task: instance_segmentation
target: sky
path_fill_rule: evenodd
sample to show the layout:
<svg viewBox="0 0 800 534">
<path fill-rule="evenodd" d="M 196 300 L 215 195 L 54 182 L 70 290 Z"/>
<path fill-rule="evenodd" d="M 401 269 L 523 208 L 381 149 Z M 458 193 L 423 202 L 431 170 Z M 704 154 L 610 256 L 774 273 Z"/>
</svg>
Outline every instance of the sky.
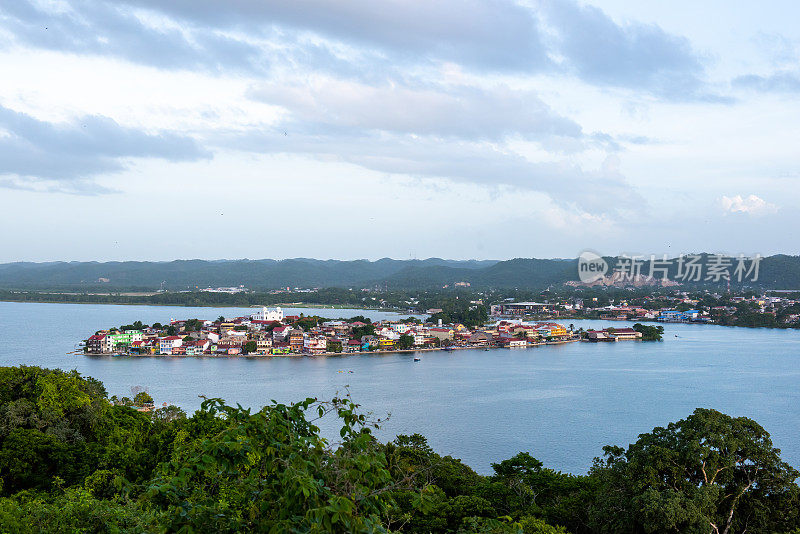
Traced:
<svg viewBox="0 0 800 534">
<path fill-rule="evenodd" d="M 576 257 L 587 248 L 603 254 L 798 254 L 796 231 L 800 223 L 800 4 L 793 1 L 604 1 L 358 0 L 273 2 L 264 0 L 0 0 L 0 262 L 314 257 L 319 259 Z"/>
</svg>

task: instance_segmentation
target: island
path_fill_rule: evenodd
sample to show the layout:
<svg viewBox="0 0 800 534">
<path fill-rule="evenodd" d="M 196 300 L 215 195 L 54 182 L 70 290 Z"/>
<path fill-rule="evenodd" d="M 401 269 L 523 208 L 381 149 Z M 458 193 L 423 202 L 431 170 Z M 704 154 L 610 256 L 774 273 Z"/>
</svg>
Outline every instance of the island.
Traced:
<svg viewBox="0 0 800 534">
<path fill-rule="evenodd" d="M 526 322 L 519 320 L 503 320 L 489 324 L 485 318 L 470 326 L 457 322 L 445 323 L 435 315 L 426 321 L 413 317 L 405 319 L 374 322 L 364 316 L 336 319 L 329 319 L 313 315 L 284 315 L 283 309 L 262 307 L 248 316 L 203 320 L 195 318 L 146 325 L 139 321 L 116 328 L 98 331 L 82 343 L 84 354 L 105 355 L 159 356 L 319 356 L 348 353 L 397 352 L 449 350 L 473 348 L 521 348 L 581 341 L 661 340 L 660 330 L 638 324 L 633 328 L 607 328 L 601 331 L 576 329 L 553 322 Z"/>
</svg>

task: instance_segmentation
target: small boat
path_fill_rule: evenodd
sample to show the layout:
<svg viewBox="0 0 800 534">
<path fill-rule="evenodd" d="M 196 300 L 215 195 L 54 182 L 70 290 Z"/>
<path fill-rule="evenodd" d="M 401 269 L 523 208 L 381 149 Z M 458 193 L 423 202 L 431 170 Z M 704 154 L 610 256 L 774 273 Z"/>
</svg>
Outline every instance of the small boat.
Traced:
<svg viewBox="0 0 800 534">
<path fill-rule="evenodd" d="M 483 349 L 485 350 L 483 351 L 487 351 L 491 350 L 487 347 Z"/>
<path fill-rule="evenodd" d="M 414 356 L 413 360 L 414 362 L 418 362 L 421 361 L 421 357 L 419 356 Z"/>
</svg>

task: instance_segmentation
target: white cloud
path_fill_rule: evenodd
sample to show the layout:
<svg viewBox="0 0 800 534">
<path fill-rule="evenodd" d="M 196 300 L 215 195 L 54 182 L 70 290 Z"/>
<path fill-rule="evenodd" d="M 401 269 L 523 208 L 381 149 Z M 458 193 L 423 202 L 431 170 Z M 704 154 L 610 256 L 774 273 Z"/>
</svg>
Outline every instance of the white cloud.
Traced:
<svg viewBox="0 0 800 534">
<path fill-rule="evenodd" d="M 756 216 L 778 212 L 778 207 L 751 193 L 751 195 L 744 197 L 737 195 L 731 197 L 725 196 L 721 196 L 720 203 L 725 213 L 743 213 Z"/>
<path fill-rule="evenodd" d="M 153 219 L 150 233 L 188 221 L 202 227 L 220 203 L 238 206 L 216 215 L 221 223 L 245 225 L 251 213 L 264 211 L 312 234 L 320 227 L 370 226 L 369 238 L 308 248 L 308 241 L 280 237 L 259 255 L 365 256 L 381 242 L 380 255 L 403 255 L 413 246 L 417 254 L 461 256 L 573 255 L 588 245 L 604 250 L 703 249 L 758 248 L 768 233 L 774 250 L 794 249 L 790 235 L 769 231 L 779 223 L 790 227 L 800 221 L 796 137 L 800 108 L 792 98 L 798 88 L 796 6 L 785 1 L 781 7 L 726 10 L 682 0 L 664 6 L 615 0 L 444 0 L 438 3 L 391 0 L 380 4 L 363 0 L 281 2 L 192 0 L 14 0 L 0 5 L 0 96 L 0 195 L 21 199 L 16 218 L 30 216 L 24 225 L 6 214 L 8 224 L 22 228 L 18 242 L 0 235 L 7 261 L 21 258 L 40 247 L 49 230 L 34 223 L 58 215 L 63 247 L 54 257 L 78 254 L 69 236 L 91 237 L 75 259 L 102 259 L 108 249 L 100 243 L 138 226 L 135 210 L 116 226 L 98 225 L 93 235 L 70 214 L 94 209 L 89 201 L 123 211 L 122 201 L 147 205 L 153 197 L 171 204 L 170 219 Z M 178 256 L 233 257 L 250 255 L 251 240 L 236 248 L 227 239 L 203 240 L 170 251 Z M 748 30 L 775 34 L 775 60 L 754 53 Z M 423 221 L 405 244 L 383 238 L 408 220 Z M 529 251 L 502 228 L 535 229 Z M 482 249 L 468 249 L 464 219 L 474 220 Z M 142 248 L 120 247 L 117 258 L 146 256 L 150 241 L 142 240 Z M 740 101 L 720 106 L 704 99 L 731 91 Z M 114 191 L 122 194 L 90 197 L 55 194 L 64 191 L 84 195 Z M 284 207 L 279 198 L 302 199 Z M 715 212 L 707 210 L 708 199 L 716 199 Z M 779 208 L 763 199 L 781 199 Z M 236 193 L 220 198 L 220 189 Z"/>
<path fill-rule="evenodd" d="M 553 112 L 537 95 L 530 91 L 515 91 L 506 86 L 496 86 L 488 90 L 464 85 L 444 85 L 429 83 L 415 85 L 392 81 L 384 84 L 368 84 L 325 76 L 305 77 L 301 80 L 271 82 L 253 88 L 251 96 L 266 103 L 283 106 L 299 120 L 370 130 L 381 130 L 419 135 L 495 140 L 514 134 L 535 138 L 554 136 L 582 137 L 581 127 L 574 122 Z"/>
</svg>

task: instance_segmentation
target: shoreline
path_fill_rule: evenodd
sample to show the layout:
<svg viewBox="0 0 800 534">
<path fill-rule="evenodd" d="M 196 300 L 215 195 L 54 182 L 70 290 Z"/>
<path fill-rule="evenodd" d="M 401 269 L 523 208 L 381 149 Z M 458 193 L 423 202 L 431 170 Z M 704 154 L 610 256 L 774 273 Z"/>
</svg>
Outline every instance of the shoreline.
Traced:
<svg viewBox="0 0 800 534">
<path fill-rule="evenodd" d="M 190 356 L 184 355 L 160 354 L 99 353 L 90 353 L 76 352 L 67 354 L 95 357 L 119 357 L 142 358 L 171 358 L 178 359 L 201 358 L 245 358 L 256 359 L 271 358 L 338 357 L 354 355 L 412 354 L 424 352 L 452 352 L 460 350 L 514 350 L 534 348 L 549 345 L 558 345 L 581 341 L 578 337 L 569 339 L 531 343 L 524 347 L 476 346 L 453 346 L 446 348 L 437 347 L 432 348 L 407 349 L 368 351 L 342 352 L 329 352 L 314 354 L 239 354 L 235 355 L 219 354 L 206 354 Z"/>
</svg>

